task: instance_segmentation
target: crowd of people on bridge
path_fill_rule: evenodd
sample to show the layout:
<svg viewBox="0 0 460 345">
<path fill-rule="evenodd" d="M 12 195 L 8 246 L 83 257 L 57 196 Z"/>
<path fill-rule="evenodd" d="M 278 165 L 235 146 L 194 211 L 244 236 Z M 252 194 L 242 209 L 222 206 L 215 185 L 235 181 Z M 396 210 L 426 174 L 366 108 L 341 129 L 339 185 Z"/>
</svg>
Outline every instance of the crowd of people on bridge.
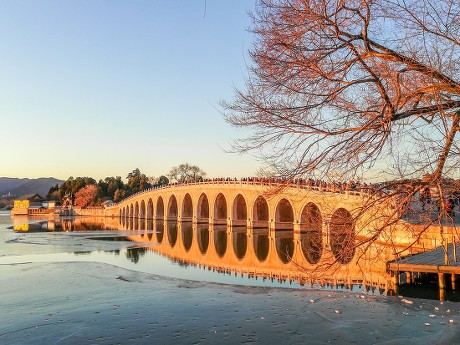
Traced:
<svg viewBox="0 0 460 345">
<path fill-rule="evenodd" d="M 225 178 L 200 178 L 202 177 L 185 182 L 174 182 L 167 184 L 161 184 L 155 185 L 148 189 L 139 192 L 128 197 L 131 198 L 138 194 L 147 192 L 153 190 L 167 188 L 173 186 L 177 186 L 199 184 L 254 184 L 268 186 L 284 186 L 293 187 L 338 193 L 349 192 L 361 193 L 362 192 L 368 192 L 375 187 L 373 187 L 365 183 L 361 183 L 351 180 L 348 182 L 328 182 L 318 179 L 304 179 L 300 178 L 294 179 L 289 179 L 265 177 L 247 177 L 239 179 L 227 177 Z"/>
<path fill-rule="evenodd" d="M 300 178 L 294 179 L 272 178 L 268 177 L 247 177 L 239 179 L 227 177 L 228 178 L 200 178 L 183 183 L 177 182 L 170 183 L 168 186 L 173 186 L 189 184 L 204 183 L 213 183 L 220 184 L 225 183 L 245 183 L 250 184 L 290 186 L 297 186 L 302 188 L 315 189 L 323 191 L 338 192 L 352 191 L 363 192 L 369 190 L 370 186 L 365 183 L 361 183 L 351 180 L 348 182 L 339 182 L 335 181 L 331 182 L 327 182 L 319 179 L 304 179 Z M 151 189 L 161 188 L 165 186 L 155 186 Z"/>
<path fill-rule="evenodd" d="M 455 217 L 455 208 L 456 206 L 460 207 L 460 191 L 455 191 L 447 196 L 442 200 L 440 195 L 436 196 L 434 202 L 437 208 L 439 214 L 443 205 L 447 214 L 452 217 Z M 431 190 L 429 187 L 425 187 L 419 194 L 419 199 L 422 205 L 422 210 L 425 210 L 425 207 L 433 203 Z"/>
<path fill-rule="evenodd" d="M 245 177 L 240 179 L 227 177 L 222 178 L 199 178 L 185 182 L 175 182 L 164 185 L 155 185 L 151 188 L 132 195 L 130 198 L 140 193 L 144 193 L 150 190 L 160 189 L 175 186 L 199 184 L 249 184 L 279 187 L 285 186 L 290 187 L 317 190 L 322 192 L 345 193 L 350 193 L 358 195 L 364 193 L 380 197 L 394 194 L 403 199 L 404 191 L 407 187 L 403 184 L 393 186 L 385 183 L 372 184 L 351 180 L 347 182 L 342 182 L 334 181 L 328 182 L 320 179 L 306 178 L 287 179 L 283 178 L 263 177 Z M 444 203 L 444 208 L 449 216 L 455 217 L 454 208 L 459 205 L 460 192 L 458 191 L 446 197 L 443 202 L 437 196 L 433 199 L 438 208 L 438 212 L 440 212 L 442 203 Z M 425 211 L 425 207 L 433 202 L 430 188 L 426 186 L 419 194 L 419 200 L 422 205 L 422 210 Z"/>
</svg>

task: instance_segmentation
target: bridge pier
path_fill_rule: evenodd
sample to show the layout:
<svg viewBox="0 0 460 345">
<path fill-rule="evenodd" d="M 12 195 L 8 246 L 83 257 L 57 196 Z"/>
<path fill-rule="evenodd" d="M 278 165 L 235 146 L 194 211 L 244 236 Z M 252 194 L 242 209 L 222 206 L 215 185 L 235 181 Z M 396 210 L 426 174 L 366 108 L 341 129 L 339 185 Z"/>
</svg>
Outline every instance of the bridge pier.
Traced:
<svg viewBox="0 0 460 345">
<path fill-rule="evenodd" d="M 295 223 L 294 224 L 294 230 L 293 228 L 294 234 L 294 241 L 299 242 L 301 238 L 301 227 L 299 222 Z"/>
</svg>

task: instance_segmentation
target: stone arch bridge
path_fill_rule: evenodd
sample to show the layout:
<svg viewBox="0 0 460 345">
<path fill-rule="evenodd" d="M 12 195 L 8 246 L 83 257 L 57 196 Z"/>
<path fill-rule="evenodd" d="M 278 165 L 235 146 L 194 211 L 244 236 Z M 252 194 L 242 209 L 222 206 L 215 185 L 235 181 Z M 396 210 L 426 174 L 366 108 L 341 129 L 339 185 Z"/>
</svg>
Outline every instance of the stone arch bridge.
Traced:
<svg viewBox="0 0 460 345">
<path fill-rule="evenodd" d="M 294 233 L 294 240 L 302 238 L 308 247 L 311 255 L 308 261 L 313 264 L 318 263 L 325 252 L 329 253 L 341 264 L 350 263 L 355 254 L 355 242 L 357 238 L 370 235 L 356 229 L 363 229 L 365 224 L 359 224 L 360 220 L 356 222 L 354 216 L 361 208 L 367 195 L 356 191 L 334 192 L 297 184 L 283 185 L 266 183 L 242 181 L 207 181 L 193 183 L 170 185 L 143 191 L 107 208 L 104 215 L 124 219 L 141 219 L 157 221 L 171 221 L 201 223 L 216 225 L 226 225 L 230 228 L 245 226 L 248 232 L 252 232 L 259 228 L 268 228 L 271 236 L 281 236 Z"/>
</svg>

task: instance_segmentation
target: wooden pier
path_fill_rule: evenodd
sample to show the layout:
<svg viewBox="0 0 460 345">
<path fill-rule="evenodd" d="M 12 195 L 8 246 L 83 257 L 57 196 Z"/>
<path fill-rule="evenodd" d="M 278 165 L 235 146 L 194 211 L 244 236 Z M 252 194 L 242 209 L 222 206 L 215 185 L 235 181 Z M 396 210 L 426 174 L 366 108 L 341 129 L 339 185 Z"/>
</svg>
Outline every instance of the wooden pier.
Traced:
<svg viewBox="0 0 460 345">
<path fill-rule="evenodd" d="M 388 263 L 388 269 L 392 274 L 394 286 L 398 286 L 400 282 L 400 274 L 405 273 L 407 283 L 413 283 L 415 274 L 420 274 L 427 273 L 438 274 L 439 293 L 439 297 L 442 302 L 445 298 L 446 282 L 446 274 L 451 275 L 451 280 L 452 290 L 456 290 L 456 278 L 460 273 L 460 261 L 457 256 L 457 252 L 460 252 L 460 243 L 454 243 L 441 246 L 433 250 L 405 257 Z"/>
</svg>

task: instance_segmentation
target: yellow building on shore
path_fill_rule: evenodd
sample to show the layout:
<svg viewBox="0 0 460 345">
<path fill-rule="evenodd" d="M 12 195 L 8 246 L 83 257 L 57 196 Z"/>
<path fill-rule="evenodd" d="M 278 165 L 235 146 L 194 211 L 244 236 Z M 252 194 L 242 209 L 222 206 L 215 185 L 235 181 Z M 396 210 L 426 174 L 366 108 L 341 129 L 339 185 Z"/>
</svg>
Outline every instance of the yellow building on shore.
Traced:
<svg viewBox="0 0 460 345">
<path fill-rule="evenodd" d="M 11 215 L 33 215 L 54 213 L 56 204 L 54 200 L 47 200 L 41 196 L 37 193 L 38 194 L 27 194 L 20 197 L 14 201 L 14 206 L 11 211 Z"/>
</svg>

